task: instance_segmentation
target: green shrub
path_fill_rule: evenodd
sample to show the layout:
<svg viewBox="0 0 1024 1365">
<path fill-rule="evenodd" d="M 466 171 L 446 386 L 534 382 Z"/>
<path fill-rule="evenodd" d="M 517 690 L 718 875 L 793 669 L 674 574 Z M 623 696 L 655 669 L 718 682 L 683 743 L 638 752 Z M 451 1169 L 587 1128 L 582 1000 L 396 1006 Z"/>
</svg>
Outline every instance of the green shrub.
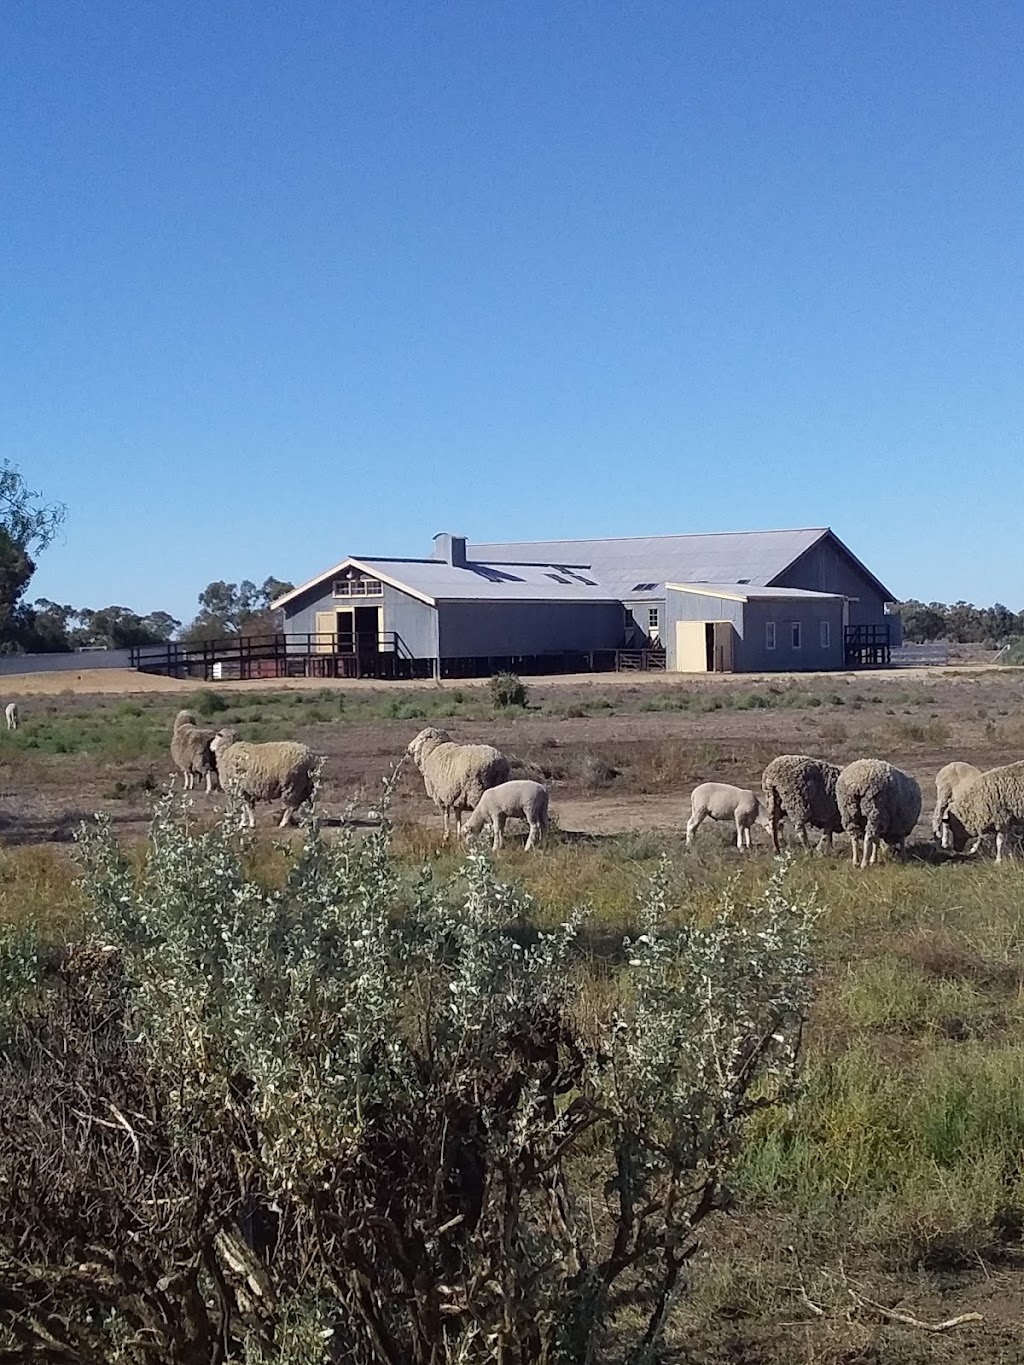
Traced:
<svg viewBox="0 0 1024 1365">
<path fill-rule="evenodd" d="M 21 943 L 0 944 L 0 1000 L 11 1021 L 0 1058 L 0 1102 L 8 1119 L 0 1136 L 0 1255 L 5 1265 L 4 1310 L 26 1355 L 44 1357 L 59 1329 L 62 1358 L 86 1361 L 278 1360 L 285 1340 L 305 1365 L 581 1362 L 607 1358 L 612 1330 L 628 1332 L 642 1359 L 654 1358 L 700 1224 L 727 1200 L 722 1186 L 750 1117 L 788 1099 L 811 975 L 807 947 L 814 909 L 788 895 L 781 868 L 753 900 L 730 890 L 706 925 L 667 931 L 668 871 L 662 867 L 644 888 L 619 980 L 594 1000 L 574 967 L 580 913 L 551 933 L 534 928 L 538 906 L 498 880 L 487 857 L 471 853 L 445 882 L 422 878 L 404 893 L 387 826 L 325 842 L 314 818 L 292 856 L 284 890 L 269 890 L 248 872 L 250 850 L 221 825 L 199 834 L 167 799 L 159 805 L 141 866 L 118 850 L 108 821 L 80 835 L 91 938 L 56 963 L 57 987 L 39 993 L 39 961 Z M 49 1310 L 60 1284 L 60 1323 Z"/>
<path fill-rule="evenodd" d="M 504 708 L 518 707 L 525 708 L 528 700 L 528 689 L 519 676 L 513 673 L 502 673 L 491 678 L 489 686 L 492 703 L 495 707 Z"/>
</svg>

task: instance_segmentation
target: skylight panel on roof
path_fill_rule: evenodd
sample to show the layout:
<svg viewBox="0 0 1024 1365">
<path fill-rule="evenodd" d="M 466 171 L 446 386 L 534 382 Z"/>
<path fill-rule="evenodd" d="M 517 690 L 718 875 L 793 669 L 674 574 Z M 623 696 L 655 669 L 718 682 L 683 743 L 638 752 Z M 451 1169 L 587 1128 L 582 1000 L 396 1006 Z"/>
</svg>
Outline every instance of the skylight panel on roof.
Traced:
<svg viewBox="0 0 1024 1365">
<path fill-rule="evenodd" d="M 632 591 L 636 592 L 653 590 L 657 586 L 656 582 L 642 582 L 634 585 Z"/>
</svg>

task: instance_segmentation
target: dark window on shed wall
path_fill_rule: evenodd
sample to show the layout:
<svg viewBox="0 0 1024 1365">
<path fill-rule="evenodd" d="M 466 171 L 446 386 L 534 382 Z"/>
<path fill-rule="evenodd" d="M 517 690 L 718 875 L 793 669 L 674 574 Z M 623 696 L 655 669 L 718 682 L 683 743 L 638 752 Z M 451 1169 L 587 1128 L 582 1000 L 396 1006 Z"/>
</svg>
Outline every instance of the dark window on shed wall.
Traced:
<svg viewBox="0 0 1024 1365">
<path fill-rule="evenodd" d="M 765 622 L 765 646 L 767 650 L 774 650 L 776 647 L 776 623 L 770 620 Z"/>
<path fill-rule="evenodd" d="M 801 649 L 801 622 L 791 622 L 791 644 L 793 649 Z"/>
</svg>

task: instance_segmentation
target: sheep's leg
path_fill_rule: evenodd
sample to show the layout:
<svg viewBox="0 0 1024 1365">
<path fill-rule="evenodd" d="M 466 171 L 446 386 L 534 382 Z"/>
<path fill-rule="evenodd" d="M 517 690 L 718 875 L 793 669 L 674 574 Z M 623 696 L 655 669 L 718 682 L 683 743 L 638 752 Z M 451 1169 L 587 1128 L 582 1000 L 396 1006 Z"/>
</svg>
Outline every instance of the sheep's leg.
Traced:
<svg viewBox="0 0 1024 1365">
<path fill-rule="evenodd" d="M 795 825 L 798 840 L 803 851 L 806 853 L 810 853 L 810 846 L 807 834 L 806 824 L 802 822 Z"/>
<path fill-rule="evenodd" d="M 443 841 L 448 842 L 450 835 L 450 809 L 446 806 L 442 808 L 443 822 Z"/>
<path fill-rule="evenodd" d="M 285 806 L 283 813 L 279 822 L 279 828 L 283 828 L 289 826 L 293 823 L 293 817 L 294 813 L 293 808 L 289 806 Z"/>
<path fill-rule="evenodd" d="M 827 830 L 823 830 L 820 838 L 816 847 L 816 853 L 823 856 L 826 847 L 829 854 L 833 853 L 833 836 L 831 831 Z"/>
<path fill-rule="evenodd" d="M 539 836 L 541 826 L 533 821 L 529 821 L 528 835 L 525 844 L 525 849 L 529 850 L 536 846 Z"/>
<path fill-rule="evenodd" d="M 246 800 L 244 807 L 244 816 L 249 828 L 255 828 L 256 823 L 255 810 L 255 804 L 250 800 Z"/>
<path fill-rule="evenodd" d="M 1006 843 L 1006 838 L 1005 833 L 1001 830 L 996 831 L 996 850 L 995 863 L 1001 863 L 1003 850 Z M 1009 849 L 1007 851 L 1009 857 Z"/>
<path fill-rule="evenodd" d="M 735 823 L 736 827 L 736 844 L 737 848 L 741 853 L 743 850 L 743 828 L 740 820 L 737 816 Z"/>
<path fill-rule="evenodd" d="M 686 830 L 686 843 L 688 847 L 691 844 L 695 833 L 705 817 L 705 812 L 698 813 L 694 812 L 691 816 L 687 823 Z"/>
<path fill-rule="evenodd" d="M 206 793 L 210 795 L 213 791 L 213 771 L 207 770 L 206 775 Z"/>
<path fill-rule="evenodd" d="M 745 825 L 743 830 L 744 840 L 744 846 L 746 850 L 750 850 L 751 846 L 751 830 L 749 825 Z"/>
<path fill-rule="evenodd" d="M 498 812 L 495 816 L 494 824 L 495 828 L 495 840 L 494 847 L 496 851 L 504 847 L 504 833 L 507 817 L 504 813 Z"/>
<path fill-rule="evenodd" d="M 777 810 L 773 808 L 771 819 L 771 832 L 774 852 L 777 854 L 781 853 L 781 842 L 780 835 L 782 823 L 782 816 Z"/>
<path fill-rule="evenodd" d="M 854 832 L 850 834 L 852 854 L 852 861 L 855 868 L 858 864 L 858 835 Z"/>
</svg>

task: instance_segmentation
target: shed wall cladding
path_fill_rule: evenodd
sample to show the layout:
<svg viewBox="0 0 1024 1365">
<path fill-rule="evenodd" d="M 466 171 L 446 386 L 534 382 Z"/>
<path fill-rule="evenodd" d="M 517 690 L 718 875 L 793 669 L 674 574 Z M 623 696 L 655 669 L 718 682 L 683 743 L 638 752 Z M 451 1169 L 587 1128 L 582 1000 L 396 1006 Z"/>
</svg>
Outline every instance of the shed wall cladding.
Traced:
<svg viewBox="0 0 1024 1365">
<path fill-rule="evenodd" d="M 736 646 L 736 669 L 744 671 L 815 671 L 840 669 L 844 667 L 843 604 L 841 599 L 812 600 L 798 599 L 787 601 L 754 598 L 746 602 L 743 638 Z M 775 649 L 767 649 L 767 622 L 775 624 Z M 793 623 L 800 623 L 800 648 L 793 647 Z M 822 623 L 827 627 L 827 647 L 823 647 Z"/>
<path fill-rule="evenodd" d="M 626 618 L 625 624 L 627 633 L 632 629 L 634 636 L 631 647 L 642 647 L 644 640 L 651 637 L 651 625 L 650 614 L 652 610 L 658 613 L 657 627 L 660 637 L 664 640 L 665 622 L 665 600 L 654 596 L 648 598 L 638 599 L 632 598 L 624 603 Z M 626 646 L 630 648 L 630 642 L 627 637 Z"/>
<path fill-rule="evenodd" d="M 622 639 L 622 605 L 616 602 L 473 601 L 451 601 L 438 603 L 440 658 L 465 658 L 618 648 Z"/>
<path fill-rule="evenodd" d="M 871 624 L 890 624 L 885 612 L 885 599 L 851 559 L 830 539 L 826 538 L 805 553 L 784 573 L 771 581 L 777 586 L 794 587 L 823 592 L 835 592 L 858 600 L 849 602 L 849 621 L 850 625 Z"/>
</svg>

